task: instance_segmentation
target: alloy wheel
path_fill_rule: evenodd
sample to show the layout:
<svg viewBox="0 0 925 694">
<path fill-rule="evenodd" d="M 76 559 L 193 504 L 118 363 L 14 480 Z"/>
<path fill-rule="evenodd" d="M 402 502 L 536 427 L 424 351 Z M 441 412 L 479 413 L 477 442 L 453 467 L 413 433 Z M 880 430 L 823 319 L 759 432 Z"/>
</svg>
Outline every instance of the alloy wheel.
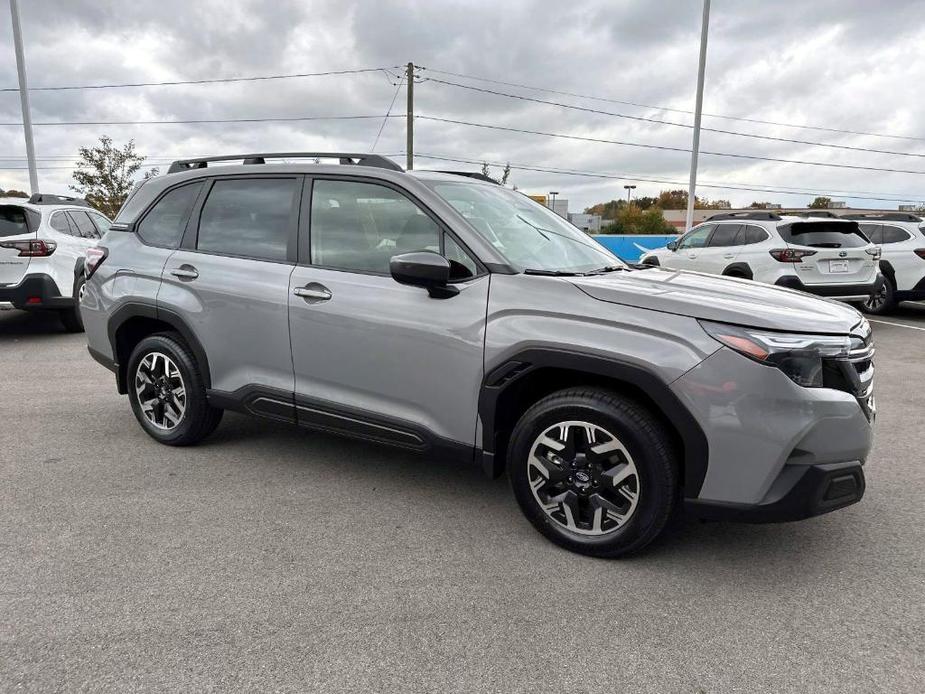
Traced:
<svg viewBox="0 0 925 694">
<path fill-rule="evenodd" d="M 161 352 L 150 352 L 140 361 L 136 370 L 134 382 L 139 405 L 144 416 L 149 423 L 161 430 L 173 430 L 182 420 L 185 414 L 187 400 L 185 384 L 179 369 L 171 358 Z"/>
<path fill-rule="evenodd" d="M 633 458 L 620 440 L 614 434 L 599 426 L 585 421 L 564 421 L 549 427 L 534 440 L 527 462 L 528 480 L 534 497 L 548 517 L 563 528 L 581 535 L 600 536 L 615 532 L 629 521 L 638 506 L 640 494 L 640 478 Z"/>
<path fill-rule="evenodd" d="M 865 302 L 865 307 L 871 311 L 876 311 L 882 308 L 886 304 L 887 300 L 888 290 L 886 282 L 884 281 L 876 293 L 870 297 Z"/>
</svg>

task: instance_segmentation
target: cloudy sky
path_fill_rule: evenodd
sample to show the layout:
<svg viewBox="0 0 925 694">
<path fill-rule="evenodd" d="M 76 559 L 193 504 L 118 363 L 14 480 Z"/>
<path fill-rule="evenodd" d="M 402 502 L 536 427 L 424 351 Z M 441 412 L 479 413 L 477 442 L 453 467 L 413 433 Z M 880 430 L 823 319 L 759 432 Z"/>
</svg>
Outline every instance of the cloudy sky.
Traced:
<svg viewBox="0 0 925 694">
<path fill-rule="evenodd" d="M 396 87 L 400 64 L 421 65 L 415 103 L 417 168 L 478 168 L 477 164 L 441 162 L 426 156 L 560 169 L 609 177 L 515 170 L 511 179 L 525 192 L 558 191 L 575 209 L 623 195 L 625 183 L 635 183 L 643 196 L 687 183 L 690 129 L 651 121 L 690 125 L 695 94 L 701 7 L 700 0 L 443 1 L 141 0 L 132 3 L 97 0 L 27 0 L 21 7 L 42 191 L 65 193 L 77 149 L 108 133 L 118 144 L 132 138 L 154 166 L 172 158 L 244 151 L 370 150 L 395 95 L 394 114 L 404 115 L 405 86 Z M 708 55 L 703 127 L 840 148 L 704 131 L 701 150 L 739 156 L 701 155 L 701 194 L 742 204 L 762 199 L 800 206 L 822 192 L 862 207 L 896 207 L 899 201 L 925 201 L 925 3 L 920 0 L 713 0 Z M 0 188 L 28 188 L 18 92 L 0 91 Z M 353 74 L 197 85 L 42 91 L 39 87 L 195 80 L 377 68 Z M 0 88 L 16 88 L 17 78 L 8 8 L 0 9 Z M 54 123 L 298 118 L 365 115 L 360 119 L 225 123 L 68 125 Z M 404 119 L 387 120 L 374 150 L 404 160 Z M 439 121 L 435 118 L 569 136 L 555 137 Z M 571 108 L 472 90 L 444 82 L 577 107 Z M 740 155 L 839 165 L 825 166 L 746 158 Z"/>
</svg>

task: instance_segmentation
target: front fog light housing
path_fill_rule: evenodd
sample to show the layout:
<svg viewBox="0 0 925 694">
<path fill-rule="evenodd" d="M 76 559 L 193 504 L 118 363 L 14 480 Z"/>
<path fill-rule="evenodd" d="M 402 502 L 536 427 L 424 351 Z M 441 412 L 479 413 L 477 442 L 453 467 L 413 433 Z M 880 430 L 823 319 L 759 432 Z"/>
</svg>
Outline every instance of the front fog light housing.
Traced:
<svg viewBox="0 0 925 694">
<path fill-rule="evenodd" d="M 701 325 L 709 335 L 731 349 L 757 362 L 777 368 L 798 385 L 805 387 L 823 387 L 824 359 L 847 356 L 851 347 L 849 336 L 775 332 L 700 320 Z"/>
</svg>

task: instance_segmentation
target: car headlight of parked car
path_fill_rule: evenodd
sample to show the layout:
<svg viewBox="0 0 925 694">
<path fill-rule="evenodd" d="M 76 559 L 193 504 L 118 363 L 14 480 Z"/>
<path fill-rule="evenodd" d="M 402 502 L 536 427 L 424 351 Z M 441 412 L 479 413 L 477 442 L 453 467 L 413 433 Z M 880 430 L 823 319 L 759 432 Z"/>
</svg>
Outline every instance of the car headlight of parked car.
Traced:
<svg viewBox="0 0 925 694">
<path fill-rule="evenodd" d="M 754 361 L 778 368 L 795 383 L 804 387 L 824 387 L 824 366 L 826 361 L 847 358 L 852 351 L 865 348 L 862 338 L 844 335 L 825 335 L 775 332 L 706 321 L 699 321 L 705 331 L 719 342 Z"/>
</svg>

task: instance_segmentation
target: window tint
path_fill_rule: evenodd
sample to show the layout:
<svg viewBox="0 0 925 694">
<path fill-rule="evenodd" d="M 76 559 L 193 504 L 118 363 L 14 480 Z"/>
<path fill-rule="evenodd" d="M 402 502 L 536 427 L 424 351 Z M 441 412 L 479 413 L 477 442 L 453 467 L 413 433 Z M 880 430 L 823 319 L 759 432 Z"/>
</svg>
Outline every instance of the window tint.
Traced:
<svg viewBox="0 0 925 694">
<path fill-rule="evenodd" d="M 743 225 L 729 224 L 718 224 L 715 230 L 709 241 L 709 247 L 725 247 L 741 245 Z"/>
<path fill-rule="evenodd" d="M 903 229 L 891 226 L 884 226 L 882 230 L 882 241 L 879 243 L 888 244 L 899 243 L 908 240 L 910 237 Z"/>
<path fill-rule="evenodd" d="M 4 237 L 28 234 L 30 230 L 26 215 L 24 208 L 16 206 L 4 205 L 0 207 L 0 237 Z"/>
<path fill-rule="evenodd" d="M 688 233 L 680 242 L 678 246 L 679 249 L 700 248 L 705 246 L 708 238 L 715 225 L 706 225 L 697 228 Z"/>
<path fill-rule="evenodd" d="M 64 212 L 55 212 L 50 219 L 50 226 L 57 231 L 64 234 L 73 235 L 74 233 Z"/>
<path fill-rule="evenodd" d="M 293 200 L 300 183 L 295 179 L 249 179 L 245 180 L 220 180 L 215 182 L 203 207 L 199 225 L 197 248 L 203 251 L 275 261 L 285 261 L 292 225 Z"/>
<path fill-rule="evenodd" d="M 778 230 L 784 241 L 791 244 L 821 248 L 856 248 L 868 245 L 868 239 L 862 234 L 857 222 L 841 221 L 821 221 L 819 222 L 797 222 L 779 226 Z"/>
<path fill-rule="evenodd" d="M 440 230 L 437 224 L 410 200 L 396 191 L 381 185 L 343 181 L 328 181 L 320 180 L 313 183 L 311 210 L 311 260 L 312 264 L 345 269 L 388 274 L 390 258 L 397 254 L 420 250 L 440 251 Z"/>
<path fill-rule="evenodd" d="M 881 224 L 860 223 L 859 227 L 862 233 L 873 243 L 878 245 L 882 243 L 883 233 L 883 228 Z"/>
<path fill-rule="evenodd" d="M 87 213 L 82 211 L 69 211 L 68 213 L 77 228 L 77 236 L 86 239 L 98 239 L 100 236 L 95 226 L 90 219 Z"/>
<path fill-rule="evenodd" d="M 94 212 L 88 212 L 89 217 L 96 227 L 101 237 L 108 232 L 111 222 L 102 214 Z"/>
<path fill-rule="evenodd" d="M 137 232 L 144 242 L 156 246 L 171 248 L 175 248 L 179 245 L 187 220 L 202 186 L 202 181 L 193 184 L 180 187 L 170 191 L 146 214 L 138 227 Z"/>
<path fill-rule="evenodd" d="M 450 273 L 451 279 L 463 279 L 475 276 L 477 273 L 477 268 L 476 264 L 468 254 L 449 236 L 445 234 L 444 239 L 444 256 L 450 261 L 451 267 Z"/>
<path fill-rule="evenodd" d="M 768 235 L 766 231 L 759 227 L 751 225 L 748 225 L 745 230 L 744 241 L 745 245 L 760 243 L 768 239 Z"/>
</svg>

